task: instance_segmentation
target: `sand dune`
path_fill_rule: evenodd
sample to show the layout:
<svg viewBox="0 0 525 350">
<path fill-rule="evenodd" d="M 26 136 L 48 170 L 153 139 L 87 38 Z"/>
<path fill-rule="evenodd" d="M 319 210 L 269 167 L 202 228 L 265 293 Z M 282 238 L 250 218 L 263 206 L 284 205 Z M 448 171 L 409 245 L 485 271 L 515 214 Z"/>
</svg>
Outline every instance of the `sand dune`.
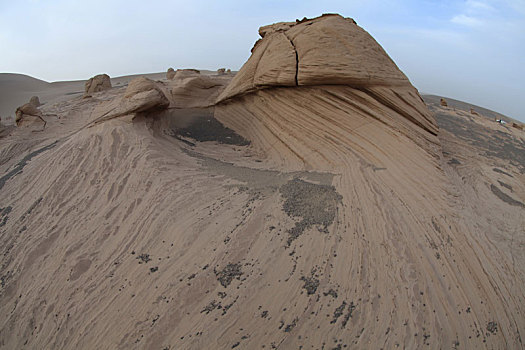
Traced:
<svg viewBox="0 0 525 350">
<path fill-rule="evenodd" d="M 62 95 L 41 107 L 48 124 L 42 132 L 30 126 L 16 128 L 0 139 L 0 285 L 0 348 L 173 349 L 308 349 L 452 348 L 523 349 L 525 298 L 525 165 L 523 132 L 431 101 L 426 105 L 417 91 L 371 36 L 349 19 L 331 15 L 309 20 L 276 24 L 260 28 L 261 37 L 248 61 L 233 79 L 231 75 L 184 76 L 113 88 L 83 99 L 81 95 Z M 325 53 L 336 48 L 345 52 Z"/>
</svg>

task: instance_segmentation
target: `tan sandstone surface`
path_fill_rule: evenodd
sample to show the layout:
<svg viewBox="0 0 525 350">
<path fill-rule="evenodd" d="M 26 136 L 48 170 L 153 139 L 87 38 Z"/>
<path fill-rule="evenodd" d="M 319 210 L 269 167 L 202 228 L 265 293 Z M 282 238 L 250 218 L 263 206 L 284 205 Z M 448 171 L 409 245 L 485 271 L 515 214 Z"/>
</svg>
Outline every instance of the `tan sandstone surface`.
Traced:
<svg viewBox="0 0 525 350">
<path fill-rule="evenodd" d="M 0 349 L 93 349 L 420 349 L 521 349 L 525 330 L 525 135 L 522 130 L 495 123 L 487 116 L 470 114 L 468 109 L 442 107 L 437 99 L 422 97 L 374 39 L 353 21 L 335 14 L 260 27 L 261 38 L 238 74 L 202 75 L 187 72 L 162 80 L 139 78 L 84 99 L 80 94 L 39 107 L 47 117 L 46 130 L 34 134 L 30 128 L 18 128 L 0 138 Z"/>
</svg>

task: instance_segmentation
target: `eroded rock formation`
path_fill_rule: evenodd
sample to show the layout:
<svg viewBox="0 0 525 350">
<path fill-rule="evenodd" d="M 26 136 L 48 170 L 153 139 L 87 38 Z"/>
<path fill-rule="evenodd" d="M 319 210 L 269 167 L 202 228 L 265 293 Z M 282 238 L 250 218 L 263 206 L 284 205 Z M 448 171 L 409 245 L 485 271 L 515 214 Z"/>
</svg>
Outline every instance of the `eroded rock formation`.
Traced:
<svg viewBox="0 0 525 350">
<path fill-rule="evenodd" d="M 328 160 L 335 154 L 327 148 L 315 146 L 330 134 L 322 116 L 333 113 L 334 122 L 342 118 L 339 122 L 355 134 L 362 132 L 367 136 L 363 123 L 378 122 L 400 132 L 414 141 L 429 152 L 436 153 L 438 127 L 417 91 L 377 42 L 351 19 L 335 15 L 324 15 L 317 18 L 295 22 L 284 22 L 262 27 L 258 30 L 262 38 L 255 44 L 250 57 L 219 97 L 216 116 L 225 123 L 237 128 L 240 133 L 250 139 L 262 130 L 270 132 L 267 145 L 255 145 L 281 158 L 293 159 L 299 164 L 311 166 L 320 159 Z M 286 114 L 280 111 L 289 111 L 296 119 L 318 124 L 318 135 L 321 140 L 315 140 L 307 133 L 295 133 L 291 123 L 284 123 L 285 129 L 289 124 L 292 129 L 286 132 L 280 127 L 279 133 L 269 131 L 278 126 L 269 123 L 279 123 L 277 116 Z M 285 146 L 282 151 L 277 151 L 275 147 L 268 144 Z M 280 87 L 296 87 L 296 89 L 277 89 Z M 311 154 L 315 154 L 320 158 L 315 161 Z"/>
<path fill-rule="evenodd" d="M 229 81 L 227 80 L 218 79 L 218 77 L 199 75 L 192 74 L 184 78 L 178 78 L 170 85 L 171 89 L 171 99 L 173 107 L 182 108 L 189 108 L 213 106 L 220 92 L 222 91 Z"/>
<path fill-rule="evenodd" d="M 88 80 L 85 84 L 85 95 L 90 95 L 94 93 L 110 89 L 112 87 L 111 82 L 109 75 L 105 74 L 101 74 L 93 77 Z"/>
<path fill-rule="evenodd" d="M 158 110 L 166 108 L 169 104 L 169 101 L 165 94 L 156 82 L 144 77 L 139 77 L 130 82 L 123 96 L 102 107 L 102 110 L 107 110 L 101 114 L 101 115 L 94 120 L 98 122 L 128 115 L 132 116 L 136 114 L 153 110 Z"/>
<path fill-rule="evenodd" d="M 167 71 L 166 77 L 168 80 L 172 80 L 175 77 L 176 73 L 174 69 L 173 68 L 169 68 Z"/>
<path fill-rule="evenodd" d="M 29 102 L 17 108 L 15 114 L 15 122 L 17 126 L 31 126 L 38 125 L 43 127 L 41 128 L 45 128 L 46 122 L 43 118 L 43 113 L 37 108 L 40 106 L 40 102 L 37 96 L 32 96 Z"/>
<path fill-rule="evenodd" d="M 176 73 L 175 74 L 174 79 L 183 79 L 189 77 L 193 77 L 199 75 L 200 75 L 200 71 L 196 69 L 177 69 Z"/>
<path fill-rule="evenodd" d="M 435 113 L 431 115 L 415 89 L 374 40 L 352 20 L 332 15 L 264 26 L 252 56 L 226 90 L 231 75 L 202 75 L 187 71 L 172 80 L 154 81 L 142 78 L 132 81 L 126 89 L 111 89 L 98 94 L 96 100 L 75 98 L 41 108 L 55 115 L 42 135 L 20 127 L 0 142 L 0 348 L 13 349 L 415 349 L 521 349 L 525 325 L 525 266 L 523 222 L 525 200 L 523 138 L 518 129 L 498 126 L 486 118 L 469 114 L 469 104 L 463 110 L 440 107 L 439 98 L 430 105 Z M 437 130 L 434 114 L 443 128 Z"/>
<path fill-rule="evenodd" d="M 41 104 L 39 99 L 38 96 L 32 96 L 29 102 L 31 104 L 36 107 L 39 107 Z"/>
</svg>

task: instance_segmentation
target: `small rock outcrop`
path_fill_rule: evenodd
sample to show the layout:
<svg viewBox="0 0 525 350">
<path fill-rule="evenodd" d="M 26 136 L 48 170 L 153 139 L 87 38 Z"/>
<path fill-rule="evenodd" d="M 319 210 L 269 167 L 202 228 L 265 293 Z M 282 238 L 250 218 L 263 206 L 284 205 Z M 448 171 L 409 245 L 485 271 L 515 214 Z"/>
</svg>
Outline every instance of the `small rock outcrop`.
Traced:
<svg viewBox="0 0 525 350">
<path fill-rule="evenodd" d="M 173 80 L 176 74 L 176 71 L 172 68 L 170 67 L 167 71 L 166 78 L 169 80 Z"/>
<path fill-rule="evenodd" d="M 122 115 L 127 114 L 143 112 L 154 109 L 161 109 L 169 105 L 169 101 L 164 93 L 154 81 L 144 77 L 140 77 L 130 81 L 120 105 L 120 110 Z"/>
<path fill-rule="evenodd" d="M 217 70 L 217 74 L 220 75 L 225 75 L 226 73 L 226 69 L 224 68 L 220 68 Z"/>
<path fill-rule="evenodd" d="M 512 123 L 512 127 L 514 127 L 515 128 L 523 131 L 524 129 L 524 128 L 523 124 L 519 124 L 514 122 Z"/>
<path fill-rule="evenodd" d="M 470 108 L 470 112 L 471 114 L 479 116 L 479 114 L 472 108 Z"/>
<path fill-rule="evenodd" d="M 29 102 L 31 104 L 36 107 L 39 107 L 41 104 L 39 100 L 38 96 L 32 96 Z"/>
<path fill-rule="evenodd" d="M 214 105 L 216 99 L 225 86 L 229 81 L 212 76 L 202 75 L 196 75 L 175 81 L 171 84 L 171 93 L 172 107 L 181 108 L 187 108 L 206 107 Z"/>
<path fill-rule="evenodd" d="M 17 126 L 26 126 L 36 124 L 34 123 L 40 124 L 40 122 L 43 122 L 43 127 L 44 129 L 47 123 L 43 118 L 42 112 L 36 107 L 33 103 L 29 102 L 17 108 L 15 114 L 16 115 L 15 122 Z"/>
<path fill-rule="evenodd" d="M 196 69 L 177 69 L 177 70 L 175 73 L 174 79 L 183 79 L 188 77 L 192 77 L 200 75 L 200 71 Z"/>
<path fill-rule="evenodd" d="M 444 107 L 447 107 L 448 105 L 447 101 L 443 98 L 441 98 L 440 101 L 440 105 Z"/>
<path fill-rule="evenodd" d="M 140 77 L 131 81 L 128 86 L 123 97 L 114 101 L 108 106 L 108 110 L 95 120 L 95 122 L 99 122 L 127 115 L 132 115 L 153 110 L 159 110 L 168 107 L 170 102 L 158 84 L 154 81 L 144 77 Z"/>
<path fill-rule="evenodd" d="M 101 74 L 93 77 L 88 80 L 85 84 L 85 95 L 90 95 L 94 93 L 107 90 L 111 88 L 112 87 L 109 75 L 105 74 Z"/>
</svg>

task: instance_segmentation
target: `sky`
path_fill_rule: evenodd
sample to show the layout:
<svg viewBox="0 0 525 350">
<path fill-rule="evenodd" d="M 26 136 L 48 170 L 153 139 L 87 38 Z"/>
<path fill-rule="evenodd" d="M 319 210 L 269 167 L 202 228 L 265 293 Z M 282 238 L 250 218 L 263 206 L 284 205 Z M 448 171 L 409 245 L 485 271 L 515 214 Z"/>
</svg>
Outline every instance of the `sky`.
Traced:
<svg viewBox="0 0 525 350">
<path fill-rule="evenodd" d="M 525 0 L 321 0 L 225 0 L 221 1 L 201 0 L 181 1 L 137 0 L 0 0 L 0 72 L 21 73 L 48 81 L 73 80 L 84 80 L 96 74 L 106 73 L 112 76 L 166 71 L 168 67 L 185 68 L 216 69 L 222 67 L 238 70 L 249 57 L 251 48 L 258 37 L 258 28 L 263 25 L 306 17 L 315 17 L 324 13 L 336 13 L 353 18 L 378 41 L 421 93 L 429 93 L 457 99 L 494 110 L 525 122 Z"/>
</svg>

